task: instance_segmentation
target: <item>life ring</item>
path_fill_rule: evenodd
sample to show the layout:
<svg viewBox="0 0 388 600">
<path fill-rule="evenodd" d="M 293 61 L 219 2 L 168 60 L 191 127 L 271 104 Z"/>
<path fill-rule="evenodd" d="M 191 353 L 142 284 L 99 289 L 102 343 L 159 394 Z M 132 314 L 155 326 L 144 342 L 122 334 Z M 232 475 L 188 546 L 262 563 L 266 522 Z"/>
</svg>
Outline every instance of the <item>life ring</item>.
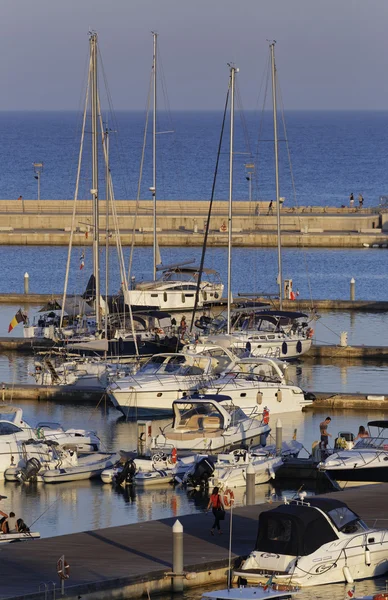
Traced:
<svg viewBox="0 0 388 600">
<path fill-rule="evenodd" d="M 311 339 L 313 337 L 314 333 L 314 329 L 310 328 L 308 328 L 306 332 L 306 335 L 308 339 Z"/>
<path fill-rule="evenodd" d="M 225 232 L 227 231 L 227 226 L 225 221 L 224 220 L 220 227 L 220 231 Z"/>
<path fill-rule="evenodd" d="M 177 460 L 177 449 L 174 447 L 171 452 L 171 458 L 172 464 L 176 464 Z"/>
<path fill-rule="evenodd" d="M 225 508 L 230 508 L 233 503 L 234 505 L 234 495 L 233 491 L 228 488 L 224 491 L 223 500 L 223 501 Z"/>
<path fill-rule="evenodd" d="M 59 559 L 57 562 L 57 572 L 61 580 L 62 579 L 68 579 L 70 576 L 70 567 L 66 560 Z"/>
<path fill-rule="evenodd" d="M 266 406 L 263 410 L 263 417 L 262 419 L 264 424 L 267 425 L 269 422 L 269 411 L 267 407 Z"/>
</svg>

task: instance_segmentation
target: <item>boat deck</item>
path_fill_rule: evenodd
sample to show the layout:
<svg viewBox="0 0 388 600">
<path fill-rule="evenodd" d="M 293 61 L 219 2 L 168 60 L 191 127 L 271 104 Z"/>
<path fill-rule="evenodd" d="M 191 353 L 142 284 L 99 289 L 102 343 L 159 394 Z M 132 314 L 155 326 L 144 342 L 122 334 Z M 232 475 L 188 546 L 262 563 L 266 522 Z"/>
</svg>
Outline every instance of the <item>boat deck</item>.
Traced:
<svg viewBox="0 0 388 600">
<path fill-rule="evenodd" d="M 68 599 L 80 597 L 96 600 L 103 597 L 118 598 L 140 597 L 148 589 L 151 593 L 170 589 L 171 577 L 164 575 L 172 570 L 172 527 L 176 517 L 157 521 L 152 521 L 56 537 L 2 547 L 1 558 L 3 577 L 0 592 L 0 598 L 23 597 L 29 596 L 30 600 L 43 598 L 43 593 L 38 594 L 39 585 L 43 582 L 57 582 L 56 562 L 63 553 L 70 566 L 70 579 L 66 581 L 66 595 Z M 212 515 L 203 513 L 178 517 L 184 528 L 184 563 L 186 571 L 198 573 L 196 578 L 185 581 L 185 585 L 199 585 L 213 582 L 224 583 L 228 560 L 228 539 L 229 515 L 223 523 L 224 535 L 212 537 L 209 532 L 213 519 Z M 353 488 L 337 493 L 336 497 L 346 502 L 372 527 L 379 518 L 378 527 L 388 527 L 386 508 L 388 483 L 358 488 Z M 262 504 L 238 508 L 234 510 L 232 554 L 234 561 L 252 551 L 257 531 L 257 519 L 260 512 L 275 505 Z"/>
</svg>

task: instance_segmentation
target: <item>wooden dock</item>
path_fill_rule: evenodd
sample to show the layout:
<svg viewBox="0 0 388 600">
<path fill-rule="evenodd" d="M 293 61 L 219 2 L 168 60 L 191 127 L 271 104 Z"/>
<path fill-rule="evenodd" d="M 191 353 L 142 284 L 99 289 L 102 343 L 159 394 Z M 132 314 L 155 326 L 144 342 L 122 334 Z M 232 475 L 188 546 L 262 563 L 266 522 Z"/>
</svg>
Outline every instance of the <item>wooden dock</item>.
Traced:
<svg viewBox="0 0 388 600">
<path fill-rule="evenodd" d="M 75 402 L 90 403 L 95 404 L 98 402 L 108 402 L 105 392 L 99 388 L 89 387 L 76 388 L 71 385 L 65 386 L 55 386 L 31 384 L 26 384 L 0 383 L 0 401 L 4 402 L 37 401 L 42 401 Z"/>
<path fill-rule="evenodd" d="M 56 563 L 62 554 L 70 566 L 70 577 L 66 582 L 65 592 L 67 600 L 91 600 L 138 598 L 147 593 L 152 594 L 170 591 L 172 579 L 172 527 L 176 517 L 157 521 L 146 522 L 50 538 L 18 544 L 10 544 L 1 553 L 1 560 L 3 577 L 0 589 L 0 599 L 41 600 L 44 595 L 42 583 L 58 582 Z M 213 517 L 204 513 L 179 517 L 184 529 L 184 569 L 186 573 L 184 585 L 190 587 L 214 583 L 225 586 L 228 563 L 228 540 L 229 514 L 223 524 L 224 535 L 212 537 L 210 533 Z M 336 497 L 344 501 L 370 525 L 387 527 L 386 504 L 388 484 L 379 484 L 337 492 Z M 253 549 L 257 531 L 258 514 L 276 505 L 262 504 L 234 509 L 232 554 L 233 564 L 237 563 Z"/>
</svg>

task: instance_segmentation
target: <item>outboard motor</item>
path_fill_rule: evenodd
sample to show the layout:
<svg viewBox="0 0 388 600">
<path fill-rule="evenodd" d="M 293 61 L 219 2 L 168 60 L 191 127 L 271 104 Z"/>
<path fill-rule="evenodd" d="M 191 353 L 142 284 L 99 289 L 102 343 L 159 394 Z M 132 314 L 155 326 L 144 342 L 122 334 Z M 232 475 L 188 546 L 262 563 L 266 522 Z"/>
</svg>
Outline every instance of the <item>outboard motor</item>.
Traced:
<svg viewBox="0 0 388 600">
<path fill-rule="evenodd" d="M 124 483 L 127 485 L 132 485 L 134 478 L 136 474 L 136 465 L 132 458 L 126 462 L 121 472 L 117 474 L 115 479 L 116 483 L 120 485 Z"/>
<path fill-rule="evenodd" d="M 20 469 L 17 475 L 19 480 L 24 482 L 29 481 L 35 478 L 39 471 L 41 467 L 41 463 L 39 461 L 36 457 L 31 457 L 27 462 L 25 467 Z"/>
<path fill-rule="evenodd" d="M 186 482 L 190 485 L 194 487 L 202 485 L 207 486 L 209 478 L 211 477 L 215 469 L 214 464 L 209 458 L 203 458 L 197 463 L 196 463 L 187 475 Z"/>
</svg>

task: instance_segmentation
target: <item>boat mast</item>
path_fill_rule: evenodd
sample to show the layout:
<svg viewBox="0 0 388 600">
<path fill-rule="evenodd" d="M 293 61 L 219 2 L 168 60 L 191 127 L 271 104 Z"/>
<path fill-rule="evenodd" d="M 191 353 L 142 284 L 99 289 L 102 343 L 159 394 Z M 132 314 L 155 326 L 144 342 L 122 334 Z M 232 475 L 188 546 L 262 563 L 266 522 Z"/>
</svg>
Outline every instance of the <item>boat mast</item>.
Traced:
<svg viewBox="0 0 388 600">
<path fill-rule="evenodd" d="M 229 165 L 229 199 L 228 222 L 228 267 L 227 271 L 228 273 L 227 296 L 227 334 L 230 334 L 231 304 L 232 297 L 231 286 L 231 276 L 232 278 L 231 263 L 232 237 L 232 209 L 233 187 L 233 158 L 234 136 L 234 119 L 235 87 L 235 75 L 239 70 L 233 65 L 229 63 L 230 71 L 230 89 L 231 93 L 230 100 L 230 142 Z"/>
<path fill-rule="evenodd" d="M 156 32 L 152 32 L 153 38 L 153 65 L 152 69 L 153 73 L 153 144 L 152 148 L 153 156 L 152 155 L 153 173 L 152 188 L 151 188 L 153 199 L 153 279 L 156 280 L 157 254 L 157 233 L 156 226 L 157 222 L 156 203 L 156 121 L 157 99 L 157 38 L 158 34 Z"/>
<path fill-rule="evenodd" d="M 109 279 L 109 214 L 110 192 L 110 175 L 109 152 L 109 133 L 108 126 L 106 126 L 105 131 L 104 139 L 106 150 L 106 208 L 105 217 L 106 221 L 105 228 L 105 234 L 106 238 L 105 247 L 105 259 L 106 263 L 105 268 L 105 335 L 105 340 L 108 341 L 108 301 Z M 106 358 L 106 350 L 105 352 L 105 360 Z"/>
<path fill-rule="evenodd" d="M 272 80 L 273 117 L 274 135 L 275 172 L 276 196 L 277 235 L 278 261 L 278 274 L 277 281 L 279 288 L 279 309 L 282 310 L 283 300 L 283 290 L 282 288 L 283 284 L 282 267 L 281 244 L 280 210 L 279 170 L 278 149 L 277 113 L 276 86 L 276 69 L 274 47 L 275 49 L 275 41 L 270 43 L 271 58 Z"/>
<path fill-rule="evenodd" d="M 91 121 L 92 143 L 92 187 L 91 192 L 92 196 L 93 216 L 93 269 L 95 280 L 95 288 L 96 298 L 95 302 L 96 322 L 97 330 L 101 330 L 100 292 L 99 244 L 99 210 L 98 187 L 98 90 L 97 67 L 97 33 L 93 32 L 90 36 L 91 72 L 92 70 L 91 83 Z"/>
</svg>

